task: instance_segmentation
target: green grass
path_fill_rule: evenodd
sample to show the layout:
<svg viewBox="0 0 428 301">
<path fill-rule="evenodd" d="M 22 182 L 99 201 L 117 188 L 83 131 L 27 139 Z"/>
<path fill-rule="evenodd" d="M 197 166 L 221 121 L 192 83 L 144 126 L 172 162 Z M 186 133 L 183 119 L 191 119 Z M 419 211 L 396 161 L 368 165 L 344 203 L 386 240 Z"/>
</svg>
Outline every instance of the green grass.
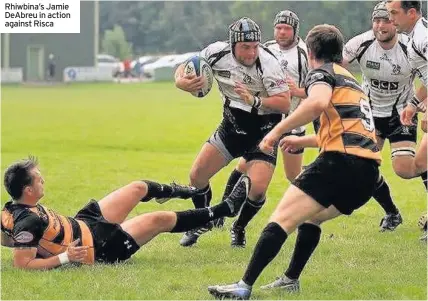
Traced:
<svg viewBox="0 0 428 301">
<path fill-rule="evenodd" d="M 216 90 L 203 99 L 197 99 L 175 89 L 170 82 L 135 85 L 98 84 L 47 87 L 2 86 L 2 150 L 1 161 L 2 173 L 8 164 L 29 154 L 38 155 L 46 183 L 43 204 L 63 214 L 72 216 L 91 198 L 99 199 L 109 192 L 133 180 L 148 178 L 166 182 L 173 180 L 187 183 L 189 169 L 202 144 L 211 134 L 220 120 L 222 105 Z M 426 245 L 418 241 L 417 219 L 426 209 L 426 196 L 420 179 L 404 180 L 397 177 L 392 171 L 388 144 L 384 149 L 382 171 L 389 183 L 396 202 L 403 214 L 404 222 L 394 233 L 378 233 L 378 223 L 384 212 L 374 200 L 350 217 L 341 217 L 324 225 L 321 242 L 301 278 L 302 292 L 299 296 L 284 295 L 279 292 L 262 292 L 258 287 L 272 280 L 286 268 L 294 245 L 295 235 L 291 236 L 277 257 L 263 273 L 256 284 L 253 295 L 255 299 L 427 299 L 427 258 Z M 14 269 L 12 265 L 12 250 L 1 247 L 2 290 L 1 299 L 40 300 L 61 299 L 212 299 L 206 289 L 207 285 L 235 281 L 241 278 L 260 233 L 288 185 L 281 167 L 277 169 L 268 193 L 268 202 L 250 224 L 247 231 L 247 249 L 231 250 L 228 230 L 214 231 L 202 237 L 194 248 L 181 248 L 178 243 L 182 234 L 163 234 L 145 246 L 127 263 L 115 266 L 62 267 L 48 272 L 28 272 Z M 178 200 L 161 205 L 154 203 L 140 204 L 131 215 L 160 209 L 183 210 L 192 207 L 191 202 Z M 229 174 L 234 166 L 234 162 L 213 179 L 213 203 L 217 203 Z M 311 162 L 317 154 L 316 150 L 306 150 L 305 163 Z M 2 188 L 2 203 L 9 198 Z M 227 230 L 231 223 L 228 219 Z"/>
</svg>

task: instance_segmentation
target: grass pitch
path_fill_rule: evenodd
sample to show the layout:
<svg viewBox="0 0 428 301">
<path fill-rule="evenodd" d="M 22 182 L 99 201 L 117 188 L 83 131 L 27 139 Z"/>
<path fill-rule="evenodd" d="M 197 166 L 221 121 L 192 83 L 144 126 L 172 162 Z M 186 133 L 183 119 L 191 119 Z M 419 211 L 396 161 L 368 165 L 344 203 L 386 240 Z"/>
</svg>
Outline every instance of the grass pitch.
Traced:
<svg viewBox="0 0 428 301">
<path fill-rule="evenodd" d="M 173 83 L 154 83 L 139 85 L 101 84 L 41 87 L 2 86 L 1 163 L 2 173 L 8 164 L 29 154 L 38 155 L 46 183 L 43 204 L 65 215 L 73 216 L 91 198 L 100 199 L 109 192 L 135 179 L 152 179 L 165 182 L 176 181 L 187 183 L 190 167 L 199 150 L 221 119 L 222 104 L 215 90 L 202 100 L 174 88 Z M 278 256 L 264 272 L 256 283 L 253 293 L 253 299 L 389 299 L 427 299 L 427 246 L 418 241 L 417 219 L 426 209 L 426 196 L 420 179 L 404 180 L 393 174 L 388 144 L 383 152 L 384 161 L 382 171 L 390 185 L 394 199 L 403 214 L 404 222 L 394 233 L 379 233 L 378 225 L 384 210 L 373 200 L 349 217 L 341 217 L 324 225 L 320 244 L 301 277 L 301 295 L 289 295 L 278 292 L 263 292 L 257 287 L 271 281 L 287 267 L 294 246 L 295 234 L 289 238 Z M 55 270 L 42 272 L 19 271 L 12 267 L 12 250 L 1 247 L 2 299 L 39 300 L 70 299 L 212 299 L 206 288 L 210 284 L 227 283 L 240 279 L 248 262 L 260 233 L 288 185 L 279 160 L 274 178 L 268 191 L 268 202 L 247 228 L 247 249 L 231 249 L 228 229 L 232 221 L 228 220 L 225 230 L 215 230 L 201 237 L 197 245 L 188 249 L 178 245 L 181 234 L 163 234 L 142 248 L 129 262 L 115 266 L 61 267 Z M 174 200 L 163 205 L 152 203 L 140 204 L 131 215 L 156 210 L 185 210 L 192 207 L 191 201 Z M 234 167 L 235 161 L 213 179 L 213 204 L 218 202 L 229 174 Z M 305 163 L 311 162 L 317 154 L 317 150 L 305 150 Z M 9 199 L 2 187 L 2 203 Z"/>
</svg>

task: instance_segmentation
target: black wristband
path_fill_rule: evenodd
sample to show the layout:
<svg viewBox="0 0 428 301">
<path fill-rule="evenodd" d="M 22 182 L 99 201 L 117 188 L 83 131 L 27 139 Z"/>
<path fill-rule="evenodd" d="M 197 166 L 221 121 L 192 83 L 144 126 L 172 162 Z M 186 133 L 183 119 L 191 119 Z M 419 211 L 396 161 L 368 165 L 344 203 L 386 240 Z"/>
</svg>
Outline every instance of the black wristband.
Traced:
<svg viewBox="0 0 428 301">
<path fill-rule="evenodd" d="M 260 97 L 256 96 L 254 96 L 254 100 L 253 107 L 257 109 L 259 109 L 262 105 L 262 101 Z"/>
<path fill-rule="evenodd" d="M 418 106 L 420 102 L 419 99 L 417 99 L 414 95 L 413 97 L 410 101 L 409 104 L 415 107 L 416 107 Z"/>
</svg>

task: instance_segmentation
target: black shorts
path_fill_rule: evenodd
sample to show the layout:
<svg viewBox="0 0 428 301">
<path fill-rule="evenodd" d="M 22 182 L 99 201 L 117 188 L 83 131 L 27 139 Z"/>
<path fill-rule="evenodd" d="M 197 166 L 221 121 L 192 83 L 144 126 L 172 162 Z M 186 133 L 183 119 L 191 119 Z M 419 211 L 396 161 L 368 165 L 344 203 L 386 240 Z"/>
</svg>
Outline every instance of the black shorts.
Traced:
<svg viewBox="0 0 428 301">
<path fill-rule="evenodd" d="M 216 147 L 224 156 L 227 162 L 229 162 L 236 158 L 243 157 L 248 162 L 254 160 L 260 160 L 276 165 L 277 155 L 277 147 L 274 148 L 274 153 L 267 155 L 261 151 L 258 146 L 261 141 L 268 132 L 277 124 L 281 121 L 281 115 L 278 114 L 274 115 L 255 115 L 255 120 L 253 128 L 237 128 L 237 126 L 227 119 L 223 119 L 220 125 L 208 140 L 207 142 Z"/>
<path fill-rule="evenodd" d="M 373 195 L 379 175 L 379 165 L 375 160 L 363 158 L 338 152 L 323 152 L 318 156 L 316 160 L 312 163 L 293 181 L 293 185 L 299 188 L 319 203 L 326 208 L 333 204 L 342 214 L 349 215 L 355 210 L 364 205 Z"/>
<path fill-rule="evenodd" d="M 75 218 L 84 221 L 88 226 L 93 236 L 95 252 L 95 260 L 100 262 L 109 263 L 114 263 L 128 259 L 140 248 L 133 238 L 126 232 L 122 230 L 119 224 L 110 223 L 103 217 L 98 202 L 91 200 L 87 205 L 76 214 Z"/>
<path fill-rule="evenodd" d="M 397 111 L 394 110 L 391 117 L 374 117 L 374 121 L 376 130 L 376 135 L 384 140 L 388 139 L 390 143 L 394 143 L 399 142 L 406 141 L 417 142 L 417 113 L 413 120 L 415 125 L 409 126 L 402 125 L 400 121 L 400 117 Z"/>
</svg>

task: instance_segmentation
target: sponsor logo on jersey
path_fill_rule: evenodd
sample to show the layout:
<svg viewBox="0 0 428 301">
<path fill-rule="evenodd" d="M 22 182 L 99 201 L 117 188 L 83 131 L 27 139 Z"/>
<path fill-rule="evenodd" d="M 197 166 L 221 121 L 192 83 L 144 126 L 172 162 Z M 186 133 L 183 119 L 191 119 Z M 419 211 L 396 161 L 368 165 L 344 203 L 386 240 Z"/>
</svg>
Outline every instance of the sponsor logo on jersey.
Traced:
<svg viewBox="0 0 428 301">
<path fill-rule="evenodd" d="M 315 81 L 320 80 L 324 78 L 324 75 L 321 73 L 313 73 L 310 77 L 309 81 Z"/>
<path fill-rule="evenodd" d="M 218 71 L 218 76 L 226 78 L 230 78 L 231 76 L 231 72 L 226 70 L 224 71 Z"/>
<path fill-rule="evenodd" d="M 287 60 L 281 60 L 281 66 L 283 70 L 287 70 L 288 62 Z"/>
<path fill-rule="evenodd" d="M 393 75 L 397 75 L 401 74 L 401 66 L 397 64 L 392 64 L 393 69 L 392 74 Z"/>
<path fill-rule="evenodd" d="M 370 82 L 372 87 L 376 88 L 380 90 L 389 91 L 393 91 L 398 90 L 399 83 L 397 82 L 391 82 L 374 79 L 371 79 Z"/>
<path fill-rule="evenodd" d="M 366 63 L 366 67 L 371 69 L 380 70 L 380 63 L 378 62 L 376 62 L 368 60 Z"/>
<path fill-rule="evenodd" d="M 280 79 L 276 80 L 276 86 L 286 85 L 284 84 L 286 84 L 286 80 L 284 79 Z"/>
<path fill-rule="evenodd" d="M 380 60 L 384 60 L 390 62 L 391 62 L 391 60 L 385 52 L 380 58 Z"/>
<path fill-rule="evenodd" d="M 272 81 L 269 86 L 270 88 L 279 87 L 286 84 L 286 80 L 284 79 L 279 79 L 275 81 Z"/>
<path fill-rule="evenodd" d="M 249 75 L 244 73 L 243 83 L 244 82 L 246 84 L 250 84 L 252 83 L 252 79 Z"/>
<path fill-rule="evenodd" d="M 19 243 L 28 243 L 32 241 L 33 239 L 34 238 L 32 233 L 25 231 L 21 231 L 23 232 L 19 232 L 14 238 L 15 241 Z"/>
</svg>

